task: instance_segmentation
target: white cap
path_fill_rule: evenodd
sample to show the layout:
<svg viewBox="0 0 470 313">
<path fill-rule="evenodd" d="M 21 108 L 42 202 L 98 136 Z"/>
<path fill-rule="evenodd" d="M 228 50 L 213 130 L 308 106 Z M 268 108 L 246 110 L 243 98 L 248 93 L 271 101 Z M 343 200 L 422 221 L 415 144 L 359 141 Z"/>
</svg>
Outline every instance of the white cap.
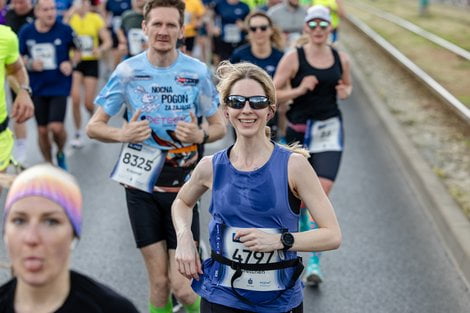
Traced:
<svg viewBox="0 0 470 313">
<path fill-rule="evenodd" d="M 331 18 L 330 14 L 329 9 L 321 5 L 315 5 L 313 6 L 312 6 L 308 9 L 307 14 L 304 20 L 306 22 L 308 22 L 314 19 L 320 19 L 328 22 L 331 23 Z"/>
</svg>

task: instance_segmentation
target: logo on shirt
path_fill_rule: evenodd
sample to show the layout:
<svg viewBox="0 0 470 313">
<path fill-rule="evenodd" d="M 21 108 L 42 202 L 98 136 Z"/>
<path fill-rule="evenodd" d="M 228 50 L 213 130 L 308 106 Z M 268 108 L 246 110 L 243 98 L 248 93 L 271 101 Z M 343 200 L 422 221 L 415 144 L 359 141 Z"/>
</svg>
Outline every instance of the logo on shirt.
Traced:
<svg viewBox="0 0 470 313">
<path fill-rule="evenodd" d="M 133 80 L 151 80 L 151 76 L 149 75 L 134 75 L 133 78 Z"/>
<path fill-rule="evenodd" d="M 59 46 L 63 43 L 62 42 L 60 38 L 56 38 L 54 41 L 54 45 Z"/>
<path fill-rule="evenodd" d="M 179 84 L 183 86 L 195 86 L 198 84 L 199 80 L 200 79 L 194 78 L 186 77 L 178 75 L 178 76 L 175 77 L 175 81 Z"/>
</svg>

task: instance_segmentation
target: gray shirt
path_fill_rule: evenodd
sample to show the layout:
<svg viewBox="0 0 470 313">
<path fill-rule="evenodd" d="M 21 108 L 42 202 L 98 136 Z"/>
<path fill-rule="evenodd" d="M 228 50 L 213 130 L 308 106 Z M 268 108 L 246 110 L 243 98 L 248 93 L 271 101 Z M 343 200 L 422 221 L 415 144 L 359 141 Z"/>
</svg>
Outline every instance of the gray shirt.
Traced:
<svg viewBox="0 0 470 313">
<path fill-rule="evenodd" d="M 307 13 L 307 11 L 304 7 L 300 6 L 296 9 L 292 7 L 285 3 L 280 3 L 269 9 L 267 13 L 273 21 L 274 24 L 284 32 L 289 33 L 302 33 L 304 25 L 304 19 Z"/>
</svg>

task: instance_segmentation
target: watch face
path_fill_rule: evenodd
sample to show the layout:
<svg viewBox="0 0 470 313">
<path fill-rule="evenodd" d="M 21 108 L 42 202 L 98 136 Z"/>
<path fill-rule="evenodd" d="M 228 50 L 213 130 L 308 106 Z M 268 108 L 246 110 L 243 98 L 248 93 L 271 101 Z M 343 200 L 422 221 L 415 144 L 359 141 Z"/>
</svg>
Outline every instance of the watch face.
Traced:
<svg viewBox="0 0 470 313">
<path fill-rule="evenodd" d="M 290 233 L 283 233 L 282 236 L 282 241 L 284 245 L 289 246 L 289 247 L 293 245 L 294 241 L 294 236 Z"/>
</svg>

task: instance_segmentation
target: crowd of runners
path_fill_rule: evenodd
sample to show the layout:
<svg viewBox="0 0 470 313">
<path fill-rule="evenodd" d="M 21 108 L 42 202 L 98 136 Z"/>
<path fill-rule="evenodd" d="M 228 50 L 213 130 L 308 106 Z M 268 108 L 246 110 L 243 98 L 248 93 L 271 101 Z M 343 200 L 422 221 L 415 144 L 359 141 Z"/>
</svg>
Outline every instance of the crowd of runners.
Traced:
<svg viewBox="0 0 470 313">
<path fill-rule="evenodd" d="M 80 238 L 81 204 L 79 188 L 68 173 L 67 149 L 81 149 L 86 143 L 85 136 L 98 141 L 123 143 L 110 177 L 123 186 L 135 242 L 144 259 L 149 281 L 149 313 L 172 312 L 182 306 L 186 312 L 303 312 L 303 286 L 316 287 L 325 279 L 320 268 L 320 252 L 337 248 L 341 241 L 341 232 L 328 196 L 338 174 L 344 146 L 344 126 L 337 100 L 348 98 L 352 90 L 349 57 L 337 48 L 341 18 L 344 14 L 342 0 L 211 0 L 34 0 L 0 0 L 0 86 L 0 109 L 0 174 L 12 166 L 23 169 L 28 165 L 26 120 L 34 117 L 37 127 L 38 146 L 44 161 L 56 166 L 31 167 L 18 176 L 9 190 L 4 217 L 4 232 L 18 237 L 7 244 L 14 278 L 0 289 L 0 312 L 27 312 L 41 301 L 42 309 L 33 312 L 70 312 L 70 301 L 96 301 L 104 309 L 86 312 L 133 312 L 133 305 L 106 287 L 64 266 L 55 270 L 48 269 L 48 263 L 32 258 L 31 262 L 15 262 L 15 258 L 22 258 L 21 247 L 54 246 L 59 251 Z M 211 189 L 210 257 L 202 261 L 200 253 L 199 197 Z M 230 147 L 204 158 L 204 144 L 223 139 L 228 130 L 234 133 L 235 141 Z M 64 126 L 66 110 L 72 108 L 74 133 L 67 134 Z M 35 296 L 65 289 L 78 290 L 76 295 L 59 292 L 59 297 L 35 298 Z M 68 262 L 70 250 L 48 256 L 56 262 Z M 310 252 L 305 269 L 296 252 Z M 50 236 L 59 231 L 55 225 L 68 226 L 63 230 L 55 243 Z M 108 122 L 116 115 L 124 120 L 120 127 Z M 48 200 L 59 205 L 49 211 Z M 96 293 L 84 292 L 88 283 Z M 35 197 L 42 201 L 26 202 Z M 37 205 L 37 211 L 27 208 Z"/>
</svg>

